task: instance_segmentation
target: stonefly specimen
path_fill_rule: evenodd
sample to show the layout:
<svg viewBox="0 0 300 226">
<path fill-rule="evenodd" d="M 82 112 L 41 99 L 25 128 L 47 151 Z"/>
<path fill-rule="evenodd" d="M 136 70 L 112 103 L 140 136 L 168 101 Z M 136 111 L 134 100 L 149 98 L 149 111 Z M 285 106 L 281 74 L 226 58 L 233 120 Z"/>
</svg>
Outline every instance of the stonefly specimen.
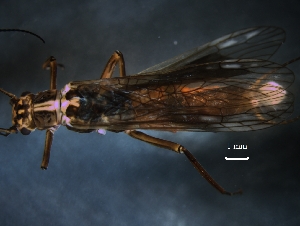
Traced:
<svg viewBox="0 0 300 226">
<path fill-rule="evenodd" d="M 24 91 L 19 98 L 3 89 L 0 91 L 10 97 L 10 103 L 12 107 L 12 120 L 13 126 L 8 129 L 0 128 L 0 134 L 6 136 L 20 131 L 23 135 L 27 135 L 36 129 L 46 130 L 46 137 L 43 160 L 41 168 L 46 169 L 48 165 L 53 135 L 60 125 L 64 125 L 70 130 L 82 133 L 89 133 L 95 131 L 101 134 L 105 134 L 105 130 L 116 132 L 124 132 L 132 137 L 151 144 L 180 153 L 184 153 L 189 160 L 202 176 L 222 194 L 233 195 L 242 191 L 229 192 L 224 189 L 215 181 L 186 148 L 179 144 L 150 136 L 137 130 L 182 131 L 193 131 L 197 132 L 208 131 L 218 132 L 237 131 L 250 131 L 263 129 L 276 125 L 296 121 L 299 117 L 287 120 L 293 110 L 293 95 L 286 89 L 294 82 L 294 74 L 285 66 L 300 59 L 300 57 L 283 64 L 274 63 L 268 60 L 285 40 L 285 33 L 281 28 L 273 27 L 254 27 L 229 34 L 195 49 L 147 69 L 135 75 L 126 76 L 124 59 L 121 52 L 115 51 L 107 63 L 99 80 L 76 81 L 70 82 L 61 90 L 56 89 L 57 62 L 52 56 L 43 64 L 43 68 L 50 67 L 51 73 L 50 89 L 36 94 Z M 113 71 L 119 63 L 120 77 L 112 77 Z"/>
</svg>

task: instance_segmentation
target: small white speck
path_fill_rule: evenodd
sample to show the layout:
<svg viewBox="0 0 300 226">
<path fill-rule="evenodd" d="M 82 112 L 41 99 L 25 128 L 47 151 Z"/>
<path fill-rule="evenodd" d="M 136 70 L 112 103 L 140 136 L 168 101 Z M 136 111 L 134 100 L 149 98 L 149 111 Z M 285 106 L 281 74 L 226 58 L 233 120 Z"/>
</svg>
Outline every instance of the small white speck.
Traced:
<svg viewBox="0 0 300 226">
<path fill-rule="evenodd" d="M 173 42 L 175 46 L 176 44 L 177 46 L 178 42 L 176 40 Z"/>
<path fill-rule="evenodd" d="M 157 37 L 160 38 L 160 36 Z"/>
<path fill-rule="evenodd" d="M 222 64 L 221 66 L 222 68 L 226 68 L 229 69 L 227 68 L 232 69 L 237 68 L 241 68 L 241 65 L 239 64 Z"/>
</svg>

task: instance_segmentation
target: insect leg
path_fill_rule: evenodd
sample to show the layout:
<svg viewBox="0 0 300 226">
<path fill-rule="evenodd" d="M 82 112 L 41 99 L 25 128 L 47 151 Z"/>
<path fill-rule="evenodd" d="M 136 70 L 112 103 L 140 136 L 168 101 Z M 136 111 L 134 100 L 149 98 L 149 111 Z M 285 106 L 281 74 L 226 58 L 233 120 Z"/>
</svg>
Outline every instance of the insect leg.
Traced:
<svg viewBox="0 0 300 226">
<path fill-rule="evenodd" d="M 12 126 L 14 127 L 12 127 L 8 129 L 0 128 L 0 135 L 5 136 L 7 136 L 12 133 L 17 133 L 18 129 L 17 131 L 16 127 Z"/>
<path fill-rule="evenodd" d="M 56 59 L 52 56 L 50 56 L 44 63 L 42 66 L 43 69 L 46 69 L 50 67 L 50 89 L 53 90 L 51 89 L 56 89 L 56 82 L 57 68 L 57 64 Z"/>
<path fill-rule="evenodd" d="M 196 159 L 186 148 L 179 144 L 169 141 L 153 137 L 146 134 L 142 132 L 133 130 L 126 130 L 125 133 L 126 133 L 132 137 L 148 143 L 156 146 L 174 151 L 178 153 L 184 153 L 189 160 L 197 170 L 213 187 L 217 189 L 220 193 L 228 195 L 241 194 L 242 192 L 241 190 L 234 192 L 228 192 L 215 181 L 203 167 Z"/>
<path fill-rule="evenodd" d="M 46 137 L 45 141 L 44 152 L 41 167 L 43 170 L 47 169 L 50 157 L 51 146 L 52 144 L 54 132 L 54 130 L 51 131 L 51 129 L 47 129 L 46 133 Z M 57 66 L 56 59 L 52 56 L 50 56 L 49 59 L 46 60 L 42 67 L 45 69 L 49 67 L 50 67 L 50 89 L 56 89 L 56 82 L 57 70 Z"/>
<path fill-rule="evenodd" d="M 125 77 L 126 75 L 125 66 L 125 62 L 123 56 L 123 54 L 118 50 L 114 52 L 108 61 L 103 71 L 101 77 L 100 75 L 100 79 L 109 78 L 111 78 L 114 70 L 117 63 L 119 63 L 119 72 L 121 77 Z"/>
<path fill-rule="evenodd" d="M 18 131 L 16 127 L 14 126 L 10 127 L 9 129 L 1 128 L 0 129 L 0 135 L 5 136 L 7 136 L 12 133 L 17 133 Z M 17 99 L 15 95 L 6 91 L 1 88 L 0 87 L 0 92 L 1 92 L 10 97 L 11 104 L 12 103 L 13 103 L 17 101 Z"/>
<path fill-rule="evenodd" d="M 42 169 L 45 170 L 47 169 L 50 157 L 51 146 L 52 144 L 53 139 L 53 135 L 54 135 L 51 130 L 48 129 L 46 132 L 46 137 L 45 141 L 44 152 L 42 161 L 41 166 Z"/>
</svg>

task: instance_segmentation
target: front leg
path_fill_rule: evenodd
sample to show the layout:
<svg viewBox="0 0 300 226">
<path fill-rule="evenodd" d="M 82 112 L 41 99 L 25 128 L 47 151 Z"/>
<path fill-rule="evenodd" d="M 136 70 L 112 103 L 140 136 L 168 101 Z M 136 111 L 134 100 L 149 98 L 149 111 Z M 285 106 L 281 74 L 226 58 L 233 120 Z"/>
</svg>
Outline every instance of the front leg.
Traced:
<svg viewBox="0 0 300 226">
<path fill-rule="evenodd" d="M 241 194 L 242 192 L 241 190 L 234 192 L 228 192 L 215 181 L 203 167 L 196 159 L 186 148 L 179 144 L 169 141 L 153 137 L 146 134 L 142 132 L 133 130 L 126 130 L 125 133 L 136 139 L 140 140 L 159 147 L 171 150 L 178 153 L 184 153 L 185 155 L 193 165 L 200 174 L 215 188 L 221 193 L 223 194 L 230 195 Z"/>
</svg>

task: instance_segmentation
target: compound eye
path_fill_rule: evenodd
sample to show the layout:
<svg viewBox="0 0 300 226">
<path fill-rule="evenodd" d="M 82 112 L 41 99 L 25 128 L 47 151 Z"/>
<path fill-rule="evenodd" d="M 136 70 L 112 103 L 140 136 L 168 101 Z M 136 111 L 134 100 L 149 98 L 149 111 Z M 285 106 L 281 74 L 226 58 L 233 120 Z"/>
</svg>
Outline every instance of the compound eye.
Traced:
<svg viewBox="0 0 300 226">
<path fill-rule="evenodd" d="M 31 131 L 25 128 L 23 128 L 19 131 L 24 135 L 28 135 L 32 132 Z"/>
</svg>

